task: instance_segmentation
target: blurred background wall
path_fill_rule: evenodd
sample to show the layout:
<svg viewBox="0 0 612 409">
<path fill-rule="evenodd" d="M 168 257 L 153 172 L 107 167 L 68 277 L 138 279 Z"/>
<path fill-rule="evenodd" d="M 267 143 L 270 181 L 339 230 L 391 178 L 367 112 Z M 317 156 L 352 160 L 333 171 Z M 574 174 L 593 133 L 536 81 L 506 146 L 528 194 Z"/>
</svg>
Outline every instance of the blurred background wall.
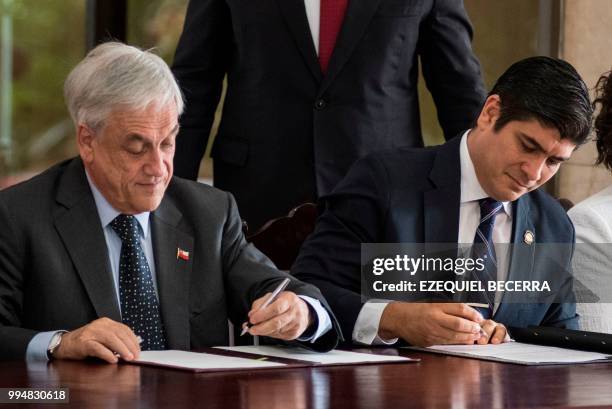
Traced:
<svg viewBox="0 0 612 409">
<path fill-rule="evenodd" d="M 606 0 L 569 0 L 564 3 L 563 21 L 560 43 L 560 56 L 575 66 L 587 83 L 590 89 L 594 88 L 601 74 L 610 71 L 612 67 L 612 1 Z M 562 197 L 567 197 L 577 201 L 581 200 L 602 189 L 612 183 L 612 174 L 602 166 L 592 167 L 597 156 L 595 144 L 591 142 L 577 151 L 572 157 L 569 163 L 563 166 L 557 178 L 558 194 Z"/>
</svg>

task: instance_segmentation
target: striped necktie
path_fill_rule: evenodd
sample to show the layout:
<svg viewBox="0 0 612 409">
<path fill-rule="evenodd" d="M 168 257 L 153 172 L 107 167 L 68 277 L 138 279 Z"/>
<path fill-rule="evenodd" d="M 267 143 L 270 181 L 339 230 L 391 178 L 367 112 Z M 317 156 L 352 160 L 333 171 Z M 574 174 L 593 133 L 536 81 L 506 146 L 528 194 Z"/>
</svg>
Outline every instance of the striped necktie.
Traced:
<svg viewBox="0 0 612 409">
<path fill-rule="evenodd" d="M 491 198 L 479 199 L 480 213 L 480 222 L 476 231 L 472 249 L 472 258 L 475 259 L 479 258 L 483 260 L 484 269 L 481 271 L 474 270 L 477 279 L 480 280 L 485 291 L 479 295 L 478 300 L 472 300 L 473 302 L 484 303 L 488 305 L 491 313 L 495 302 L 495 291 L 488 291 L 488 281 L 497 281 L 497 262 L 493 238 L 493 230 L 496 216 L 502 209 L 502 203 Z"/>
</svg>

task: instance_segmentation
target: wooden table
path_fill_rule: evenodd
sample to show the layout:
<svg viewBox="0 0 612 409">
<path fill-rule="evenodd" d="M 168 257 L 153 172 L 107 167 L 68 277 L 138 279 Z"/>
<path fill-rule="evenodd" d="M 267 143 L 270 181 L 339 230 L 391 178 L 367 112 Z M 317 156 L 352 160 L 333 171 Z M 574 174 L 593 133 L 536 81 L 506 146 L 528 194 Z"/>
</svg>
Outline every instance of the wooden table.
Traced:
<svg viewBox="0 0 612 409">
<path fill-rule="evenodd" d="M 81 408 L 154 408 L 158 407 L 179 408 L 193 407 L 214 408 L 257 408 L 276 409 L 299 408 L 401 408 L 405 407 L 426 408 L 508 408 L 599 407 L 612 406 L 612 364 L 594 364 L 566 366 L 529 367 L 407 351 L 399 354 L 422 359 L 420 363 L 285 369 L 244 372 L 196 374 L 189 372 L 123 364 L 113 365 L 90 361 L 84 362 L 56 361 L 49 364 L 27 364 L 23 362 L 0 362 L 0 387 L 68 387 L 70 391 L 70 406 Z M 56 406 L 19 404 L 9 406 L 15 408 Z M 385 353 L 398 354 L 396 349 L 386 349 Z"/>
</svg>

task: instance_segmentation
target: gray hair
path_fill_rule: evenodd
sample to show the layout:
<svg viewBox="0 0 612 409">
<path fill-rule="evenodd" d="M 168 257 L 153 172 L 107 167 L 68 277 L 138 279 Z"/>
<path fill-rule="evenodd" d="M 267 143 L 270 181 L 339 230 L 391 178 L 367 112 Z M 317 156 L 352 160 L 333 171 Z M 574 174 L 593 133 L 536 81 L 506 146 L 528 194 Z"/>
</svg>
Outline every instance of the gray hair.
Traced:
<svg viewBox="0 0 612 409">
<path fill-rule="evenodd" d="M 96 46 L 71 72 L 64 83 L 64 97 L 71 116 L 76 126 L 82 122 L 93 129 L 99 129 L 113 109 L 142 110 L 151 105 L 162 108 L 173 102 L 179 115 L 183 112 L 184 104 L 180 89 L 171 71 L 165 62 L 158 56 L 149 51 L 143 50 L 117 42 L 109 42 Z"/>
</svg>

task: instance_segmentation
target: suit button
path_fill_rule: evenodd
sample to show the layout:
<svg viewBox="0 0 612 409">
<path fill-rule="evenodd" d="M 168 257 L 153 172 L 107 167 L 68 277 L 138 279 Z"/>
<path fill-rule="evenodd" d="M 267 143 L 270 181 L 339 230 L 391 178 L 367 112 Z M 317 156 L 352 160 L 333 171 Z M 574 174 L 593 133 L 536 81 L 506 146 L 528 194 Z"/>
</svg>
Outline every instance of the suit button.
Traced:
<svg viewBox="0 0 612 409">
<path fill-rule="evenodd" d="M 326 106 L 326 102 L 324 99 L 320 99 L 316 101 L 314 106 L 316 110 L 321 110 L 325 108 Z"/>
</svg>

